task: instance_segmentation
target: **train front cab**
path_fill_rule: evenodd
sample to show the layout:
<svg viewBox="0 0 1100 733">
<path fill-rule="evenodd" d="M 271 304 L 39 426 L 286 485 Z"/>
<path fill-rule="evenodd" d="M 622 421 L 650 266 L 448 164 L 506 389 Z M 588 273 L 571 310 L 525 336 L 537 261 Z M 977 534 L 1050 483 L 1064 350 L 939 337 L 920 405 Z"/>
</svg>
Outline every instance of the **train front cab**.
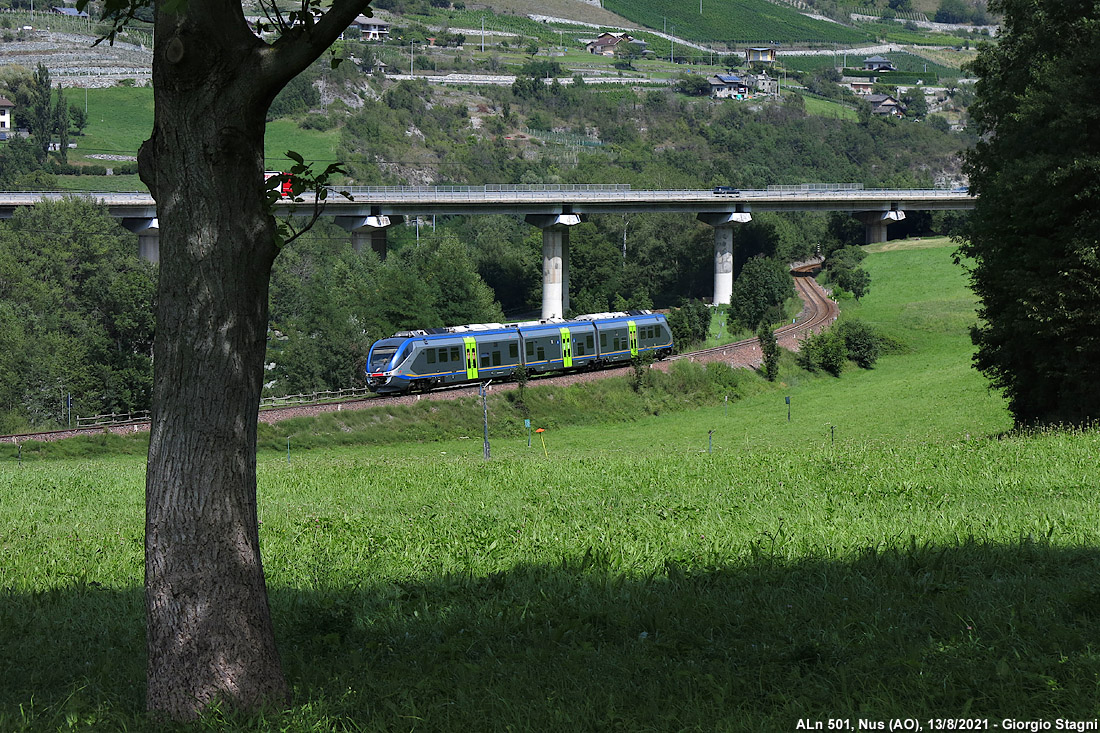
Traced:
<svg viewBox="0 0 1100 733">
<path fill-rule="evenodd" d="M 401 365 L 411 357 L 413 339 L 405 337 L 392 337 L 375 341 L 368 355 L 366 370 L 367 384 L 370 391 L 383 394 L 407 391 L 409 385 L 401 375 Z"/>
</svg>

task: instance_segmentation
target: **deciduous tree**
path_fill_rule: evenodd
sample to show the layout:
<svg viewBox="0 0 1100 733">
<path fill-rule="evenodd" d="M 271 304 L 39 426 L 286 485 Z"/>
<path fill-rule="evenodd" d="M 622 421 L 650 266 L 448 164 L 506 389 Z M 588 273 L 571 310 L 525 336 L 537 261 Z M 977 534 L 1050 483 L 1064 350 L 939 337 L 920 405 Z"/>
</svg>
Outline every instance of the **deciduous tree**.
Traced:
<svg viewBox="0 0 1100 733">
<path fill-rule="evenodd" d="M 319 0 L 301 0 L 290 13 L 282 3 L 259 3 L 277 34 L 271 42 L 261 37 L 237 0 L 152 0 L 156 43 L 153 62 L 154 128 L 139 152 L 139 174 L 156 201 L 160 230 L 160 268 L 155 346 L 155 374 L 146 495 L 145 580 L 148 664 L 147 707 L 175 718 L 193 718 L 215 701 L 244 710 L 283 702 L 288 694 L 275 642 L 260 554 L 256 499 L 256 430 L 268 317 L 268 289 L 278 232 L 263 184 L 265 116 L 273 99 L 291 80 L 325 52 L 351 22 L 366 9 L 369 0 L 335 0 L 323 9 Z M 104 13 L 122 25 L 151 0 L 107 0 Z"/>
<path fill-rule="evenodd" d="M 1100 294 L 1100 177 L 1100 102 L 1094 96 L 1075 97 L 1075 91 L 1090 83 L 1100 62 L 1100 6 L 1090 0 L 997 0 L 989 9 L 1005 16 L 1001 41 L 981 48 L 974 66 L 979 78 L 972 115 L 982 139 L 966 158 L 971 193 L 978 197 L 959 254 L 971 258 L 972 286 L 981 300 L 979 325 L 971 331 L 977 350 L 975 364 L 1005 395 L 1017 424 L 1083 422 L 1100 418 L 1100 336 L 1095 327 Z"/>
</svg>

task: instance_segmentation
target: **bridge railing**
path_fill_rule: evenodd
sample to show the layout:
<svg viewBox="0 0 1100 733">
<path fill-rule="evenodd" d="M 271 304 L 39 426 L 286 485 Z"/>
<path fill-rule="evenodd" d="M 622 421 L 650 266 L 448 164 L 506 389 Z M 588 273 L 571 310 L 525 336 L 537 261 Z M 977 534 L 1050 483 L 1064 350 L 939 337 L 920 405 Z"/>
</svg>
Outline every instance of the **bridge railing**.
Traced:
<svg viewBox="0 0 1100 733">
<path fill-rule="evenodd" d="M 891 199 L 898 200 L 952 198 L 966 198 L 969 194 L 964 190 L 943 188 L 925 189 L 866 189 L 860 184 L 801 184 L 797 186 L 770 186 L 766 189 L 742 189 L 738 194 L 716 193 L 709 189 L 668 190 L 660 189 L 635 189 L 627 184 L 591 184 L 503 185 L 479 186 L 372 186 L 330 187 L 329 208 L 338 211 L 342 204 L 369 203 L 375 201 L 400 203 L 473 202 L 483 199 L 514 197 L 514 203 L 546 201 L 565 201 L 569 199 L 606 202 L 608 198 L 617 198 L 625 202 L 654 200 L 694 202 L 715 199 L 720 201 L 782 198 L 790 200 L 841 197 L 854 201 Z M 0 206 L 15 206 L 32 205 L 43 200 L 55 200 L 75 196 L 106 202 L 110 206 L 127 206 L 150 207 L 156 205 L 148 193 L 130 192 L 21 191 L 0 193 Z M 352 195 L 353 199 L 350 203 L 337 194 L 344 191 Z M 293 206 L 294 202 L 282 200 L 281 205 Z"/>
<path fill-rule="evenodd" d="M 766 190 L 770 193 L 781 193 L 811 191 L 815 192 L 838 191 L 850 191 L 863 190 L 865 186 L 861 183 L 804 183 L 792 185 L 769 185 Z"/>
<path fill-rule="evenodd" d="M 329 188 L 333 191 L 346 191 L 352 194 L 399 194 L 403 195 L 414 194 L 432 195 L 437 194 L 469 194 L 473 195 L 491 193 L 525 193 L 598 192 L 620 192 L 632 190 L 630 184 L 489 184 L 482 186 L 354 186 L 346 187 L 334 186 Z"/>
</svg>

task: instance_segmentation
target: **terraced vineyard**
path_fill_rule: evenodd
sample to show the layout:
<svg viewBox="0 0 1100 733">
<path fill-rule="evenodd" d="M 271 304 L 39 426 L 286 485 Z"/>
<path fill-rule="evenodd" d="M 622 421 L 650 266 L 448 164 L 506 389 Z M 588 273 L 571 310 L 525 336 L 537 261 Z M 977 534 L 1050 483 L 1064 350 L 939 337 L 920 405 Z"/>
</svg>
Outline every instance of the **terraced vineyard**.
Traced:
<svg viewBox="0 0 1100 733">
<path fill-rule="evenodd" d="M 758 42 L 763 43 L 777 42 L 782 44 L 847 43 L 863 43 L 871 40 L 869 34 L 835 23 L 815 20 L 800 14 L 792 8 L 778 5 L 762 0 L 702 0 L 700 14 L 700 4 L 692 1 L 674 0 L 604 0 L 604 7 L 637 23 L 659 30 L 675 30 L 676 35 L 689 40 L 732 43 Z"/>
</svg>

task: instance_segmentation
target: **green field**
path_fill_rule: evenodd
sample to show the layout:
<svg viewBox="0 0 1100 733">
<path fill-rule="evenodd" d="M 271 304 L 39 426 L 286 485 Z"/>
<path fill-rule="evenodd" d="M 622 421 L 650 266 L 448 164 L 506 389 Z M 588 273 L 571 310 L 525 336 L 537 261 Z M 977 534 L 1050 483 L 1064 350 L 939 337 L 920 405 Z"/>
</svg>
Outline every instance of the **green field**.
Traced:
<svg viewBox="0 0 1100 733">
<path fill-rule="evenodd" d="M 853 107 L 806 93 L 802 93 L 806 111 L 809 114 L 820 117 L 858 121 L 858 113 Z"/>
<path fill-rule="evenodd" d="M 113 87 L 87 90 L 88 124 L 84 135 L 73 138 L 77 145 L 68 158 L 72 164 L 85 163 L 110 167 L 119 164 L 92 156 L 99 155 L 115 155 L 135 157 L 140 146 L 150 135 L 153 122 L 153 90 L 149 87 Z M 339 131 L 303 130 L 291 119 L 279 119 L 268 123 L 266 131 L 266 164 L 269 169 L 281 169 L 290 166 L 285 154 L 289 149 L 298 152 L 308 161 L 316 161 L 318 169 L 335 161 Z M 141 191 L 144 187 L 136 175 L 113 177 L 89 176 L 60 176 L 61 184 L 65 189 L 106 191 Z M 70 102 L 83 103 L 85 95 L 81 90 L 70 90 L 67 97 Z"/>
<path fill-rule="evenodd" d="M 495 392 L 490 402 L 492 461 L 483 461 L 478 404 L 435 404 L 355 419 L 351 413 L 270 428 L 260 458 L 261 535 L 279 642 L 294 698 L 287 710 L 245 719 L 214 711 L 204 730 L 672 730 L 789 731 L 804 719 L 886 720 L 961 717 L 983 720 L 1091 720 L 1100 715 L 1100 618 L 1097 614 L 1100 528 L 1097 431 L 1015 434 L 1003 402 L 969 366 L 974 303 L 948 241 L 926 240 L 877 246 L 865 261 L 873 287 L 862 303 L 842 302 L 843 316 L 869 321 L 903 345 L 868 372 L 851 367 L 840 379 L 808 375 L 786 358 L 779 386 L 748 377 L 727 406 L 720 390 L 690 410 L 669 403 L 600 425 L 566 418 L 630 388 L 530 388 L 527 412 L 536 426 L 553 426 L 529 448 L 512 397 Z M 142 547 L 143 464 L 140 457 L 24 461 L 4 451 L 0 468 L 0 730 L 162 730 L 143 716 Z M 468 421 L 468 432 L 432 439 L 454 412 Z M 399 441 L 407 419 L 418 410 L 426 418 L 416 440 Z M 679 379 L 707 382 L 698 367 L 683 369 Z"/>
</svg>

